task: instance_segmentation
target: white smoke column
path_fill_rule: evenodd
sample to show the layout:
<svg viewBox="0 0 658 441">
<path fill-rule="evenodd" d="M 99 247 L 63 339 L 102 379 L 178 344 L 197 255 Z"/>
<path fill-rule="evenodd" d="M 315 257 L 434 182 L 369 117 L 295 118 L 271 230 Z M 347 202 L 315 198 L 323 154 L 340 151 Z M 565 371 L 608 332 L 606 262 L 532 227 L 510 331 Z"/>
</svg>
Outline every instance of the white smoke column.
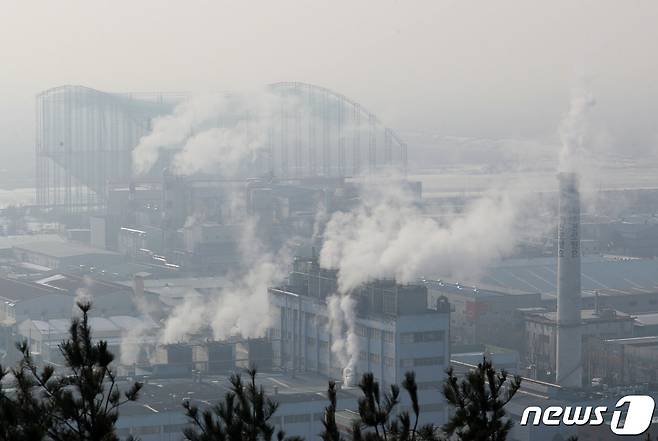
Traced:
<svg viewBox="0 0 658 441">
<path fill-rule="evenodd" d="M 267 252 L 257 239 L 255 233 L 255 220 L 249 219 L 244 222 L 240 248 L 244 271 L 228 276 L 226 285 L 210 296 L 191 295 L 186 297 L 182 303 L 176 307 L 165 321 L 160 339 L 160 343 L 170 343 L 189 340 L 191 335 L 204 329 L 211 328 L 214 339 L 222 339 L 236 335 L 246 338 L 262 337 L 270 325 L 270 315 L 268 293 L 268 288 L 281 282 L 287 274 L 292 257 L 289 247 L 285 246 L 276 253 Z"/>
<path fill-rule="evenodd" d="M 93 303 L 93 295 L 90 289 L 94 282 L 94 280 L 90 276 L 86 275 L 82 277 L 82 286 L 81 286 L 75 290 L 75 296 L 72 309 L 72 316 L 77 317 L 81 316 L 81 311 L 78 307 L 78 302 L 83 304 L 88 303 Z"/>
<path fill-rule="evenodd" d="M 122 332 L 120 346 L 120 361 L 122 365 L 127 366 L 135 365 L 138 361 L 140 349 L 144 346 L 144 336 L 146 335 L 148 328 L 143 321 L 136 326 L 126 331 Z"/>
<path fill-rule="evenodd" d="M 327 298 L 327 306 L 329 319 L 328 326 L 328 330 L 332 339 L 331 351 L 337 358 L 339 363 L 345 369 L 349 369 L 353 374 L 359 352 L 358 338 L 356 334 L 356 301 L 349 295 L 335 294 Z"/>
<path fill-rule="evenodd" d="M 349 357 L 347 353 L 343 322 L 345 322 L 344 313 L 341 307 L 341 295 L 333 295 L 328 297 L 327 298 L 327 304 L 329 320 L 328 325 L 328 332 L 330 333 L 332 340 L 331 351 L 338 359 L 341 366 L 347 366 Z"/>
<path fill-rule="evenodd" d="M 249 268 L 246 272 L 233 279 L 229 286 L 225 287 L 217 297 L 211 309 L 213 316 L 209 322 L 215 339 L 222 339 L 232 335 L 239 335 L 245 338 L 262 337 L 270 325 L 270 314 L 268 292 L 268 288 L 283 281 L 292 261 L 291 251 L 288 243 L 275 253 L 268 252 L 257 238 L 256 229 L 256 219 L 250 218 L 243 221 L 243 229 L 240 244 L 240 251 L 244 268 Z"/>
<path fill-rule="evenodd" d="M 588 119 L 591 109 L 595 106 L 596 102 L 592 95 L 583 87 L 575 87 L 572 91 L 569 109 L 563 118 L 559 130 L 562 147 L 559 154 L 559 171 L 564 172 L 575 172 L 581 169 L 586 163 L 586 154 L 585 143 L 588 132 Z"/>
<path fill-rule="evenodd" d="M 202 296 L 197 293 L 188 293 L 184 298 L 183 302 L 174 308 L 172 312 L 166 320 L 160 336 L 160 343 L 167 344 L 187 341 L 191 335 L 202 330 L 206 322 L 204 319 L 208 314 L 207 305 Z"/>
<path fill-rule="evenodd" d="M 254 263 L 252 268 L 241 278 L 222 290 L 211 309 L 213 313 L 210 323 L 214 339 L 223 339 L 232 335 L 239 335 L 245 338 L 262 337 L 270 325 L 270 313 L 268 295 L 268 288 L 281 282 L 286 273 L 287 264 L 291 261 L 280 253 L 280 257 L 266 255 L 259 261 Z"/>
<path fill-rule="evenodd" d="M 348 358 L 345 366 L 354 376 L 355 370 L 355 366 L 358 359 L 359 351 L 358 338 L 356 332 L 356 302 L 351 296 L 347 295 L 342 297 L 340 303 L 340 307 L 342 311 L 346 327 L 346 333 L 345 348 Z"/>
<path fill-rule="evenodd" d="M 140 314 L 140 323 L 131 329 L 122 331 L 120 346 L 120 362 L 125 366 L 130 366 L 136 364 L 139 360 L 140 350 L 145 349 L 149 353 L 154 348 L 152 339 L 153 335 L 153 330 L 147 325 L 147 321 L 151 320 L 152 314 L 156 312 L 158 308 L 148 302 L 143 294 L 135 288 L 134 304 Z"/>
</svg>

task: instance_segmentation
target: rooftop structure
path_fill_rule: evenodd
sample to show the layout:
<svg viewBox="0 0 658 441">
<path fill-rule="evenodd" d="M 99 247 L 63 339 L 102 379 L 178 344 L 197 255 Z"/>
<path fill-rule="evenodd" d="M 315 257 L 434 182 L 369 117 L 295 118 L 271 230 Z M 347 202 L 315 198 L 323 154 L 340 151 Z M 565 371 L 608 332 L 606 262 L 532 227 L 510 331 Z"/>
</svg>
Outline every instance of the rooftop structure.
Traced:
<svg viewBox="0 0 658 441">
<path fill-rule="evenodd" d="M 61 363 L 61 354 L 58 346 L 69 337 L 71 319 L 67 317 L 47 320 L 25 320 L 18 324 L 17 328 L 20 339 L 27 340 L 32 354 L 38 356 L 40 360 L 56 363 Z M 93 339 L 104 339 L 119 361 L 121 355 L 122 341 L 128 333 L 137 329 L 142 330 L 138 342 L 127 342 L 130 344 L 141 345 L 155 342 L 155 332 L 161 327 L 147 316 L 137 316 L 120 315 L 122 316 L 90 317 L 89 323 L 93 331 Z"/>
<path fill-rule="evenodd" d="M 188 423 L 181 406 L 184 401 L 189 401 L 203 409 L 215 404 L 229 391 L 230 383 L 227 375 L 204 375 L 199 378 L 192 377 L 164 379 L 148 379 L 140 393 L 140 400 L 123 406 L 117 424 L 118 434 L 122 439 L 131 433 L 144 441 L 180 440 L 182 430 Z M 277 430 L 284 430 L 287 436 L 300 436 L 310 440 L 316 438 L 322 429 L 322 421 L 324 410 L 328 403 L 326 395 L 327 385 L 327 377 L 311 373 L 299 374 L 293 377 L 279 373 L 262 370 L 257 377 L 257 382 L 262 385 L 266 393 L 280 404 L 271 422 Z M 357 398 L 360 394 L 359 389 L 342 389 L 337 392 L 337 406 L 339 410 L 357 408 Z M 128 385 L 120 384 L 124 389 Z"/>
<path fill-rule="evenodd" d="M 542 303 L 541 295 L 536 292 L 525 292 L 513 290 L 507 291 L 480 285 L 476 287 L 439 280 L 424 280 L 428 290 L 430 302 L 436 302 L 442 298 L 447 298 L 452 309 L 451 318 L 451 337 L 453 343 L 470 344 L 486 344 L 517 348 L 523 346 L 522 334 L 517 322 L 513 320 L 516 309 L 521 308 L 539 307 Z"/>
<path fill-rule="evenodd" d="M 13 248 L 14 255 L 18 260 L 43 266 L 55 269 L 64 269 L 68 267 L 75 267 L 81 265 L 92 267 L 96 265 L 106 265 L 119 263 L 122 260 L 119 254 L 106 250 L 72 242 L 31 242 L 29 243 L 24 243 Z"/>
<path fill-rule="evenodd" d="M 583 294 L 596 291 L 636 292 L 643 290 L 658 291 L 658 259 L 641 259 L 616 256 L 584 256 L 581 260 L 582 284 Z M 537 292 L 548 297 L 556 298 L 557 292 L 557 263 L 554 257 L 545 258 L 517 259 L 506 260 L 489 268 L 480 279 L 481 284 L 503 291 L 510 290 L 526 292 Z"/>
<path fill-rule="evenodd" d="M 554 311 L 535 311 L 529 310 L 524 314 L 525 324 L 526 355 L 530 365 L 530 373 L 538 379 L 553 381 L 556 367 L 556 347 L 558 331 L 557 325 L 558 313 Z M 610 309 L 593 310 L 587 309 L 582 311 L 580 325 L 582 339 L 591 337 L 614 336 L 619 338 L 632 336 L 634 331 L 634 318 L 627 314 Z"/>
</svg>

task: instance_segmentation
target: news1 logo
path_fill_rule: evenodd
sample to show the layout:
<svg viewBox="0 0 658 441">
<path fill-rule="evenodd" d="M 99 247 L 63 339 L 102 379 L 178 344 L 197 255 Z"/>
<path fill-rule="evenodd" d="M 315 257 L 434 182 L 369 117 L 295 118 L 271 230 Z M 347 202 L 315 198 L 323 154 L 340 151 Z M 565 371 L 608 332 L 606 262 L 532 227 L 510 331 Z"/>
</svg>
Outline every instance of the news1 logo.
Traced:
<svg viewBox="0 0 658 441">
<path fill-rule="evenodd" d="M 536 406 L 531 406 L 524 410 L 520 424 L 522 426 L 530 425 L 535 426 L 543 425 L 550 426 L 564 425 L 569 426 L 582 426 L 587 425 L 598 426 L 604 423 L 603 414 L 609 409 L 605 406 L 580 406 L 570 407 L 552 406 L 542 409 Z M 645 432 L 651 424 L 655 406 L 654 398 L 644 395 L 628 395 L 620 399 L 615 406 L 610 424 L 611 430 L 615 435 L 639 435 Z M 532 420 L 529 419 L 532 414 Z"/>
</svg>

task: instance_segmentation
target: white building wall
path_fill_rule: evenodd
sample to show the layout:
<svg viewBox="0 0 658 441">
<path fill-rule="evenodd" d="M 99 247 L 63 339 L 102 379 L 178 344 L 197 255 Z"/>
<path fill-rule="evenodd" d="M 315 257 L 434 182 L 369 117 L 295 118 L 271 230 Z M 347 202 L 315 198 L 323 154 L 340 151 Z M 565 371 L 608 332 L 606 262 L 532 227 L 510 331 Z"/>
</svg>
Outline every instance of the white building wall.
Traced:
<svg viewBox="0 0 658 441">
<path fill-rule="evenodd" d="M 356 369 L 357 378 L 367 372 L 372 372 L 383 390 L 388 390 L 391 384 L 401 384 L 407 371 L 414 371 L 419 388 L 419 396 L 423 421 L 441 424 L 445 421 L 446 414 L 441 387 L 450 358 L 449 345 L 450 314 L 429 311 L 425 313 L 386 317 L 357 318 L 356 327 L 359 354 Z M 342 366 L 337 358 L 331 351 L 332 338 L 328 329 L 328 315 L 326 305 L 316 299 L 280 292 L 269 295 L 274 317 L 270 331 L 275 355 L 283 369 L 289 372 L 293 369 L 319 373 L 338 380 L 342 379 Z M 406 392 L 402 391 L 401 410 L 410 410 Z"/>
</svg>

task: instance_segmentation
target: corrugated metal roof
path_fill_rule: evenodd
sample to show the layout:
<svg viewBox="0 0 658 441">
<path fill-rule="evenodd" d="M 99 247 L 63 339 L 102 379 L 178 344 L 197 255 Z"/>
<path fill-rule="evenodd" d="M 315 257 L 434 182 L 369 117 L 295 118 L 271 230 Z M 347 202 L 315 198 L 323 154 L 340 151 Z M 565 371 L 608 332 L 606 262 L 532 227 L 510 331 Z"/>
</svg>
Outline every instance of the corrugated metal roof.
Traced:
<svg viewBox="0 0 658 441">
<path fill-rule="evenodd" d="M 658 291 L 658 259 L 630 259 L 598 257 L 594 258 L 589 257 L 582 260 L 582 290 L 641 290 Z M 508 261 L 496 266 L 489 268 L 480 281 L 488 286 L 495 287 L 502 290 L 514 290 L 547 294 L 554 294 L 557 290 L 557 263 L 555 258 L 540 258 L 534 259 Z"/>
</svg>

